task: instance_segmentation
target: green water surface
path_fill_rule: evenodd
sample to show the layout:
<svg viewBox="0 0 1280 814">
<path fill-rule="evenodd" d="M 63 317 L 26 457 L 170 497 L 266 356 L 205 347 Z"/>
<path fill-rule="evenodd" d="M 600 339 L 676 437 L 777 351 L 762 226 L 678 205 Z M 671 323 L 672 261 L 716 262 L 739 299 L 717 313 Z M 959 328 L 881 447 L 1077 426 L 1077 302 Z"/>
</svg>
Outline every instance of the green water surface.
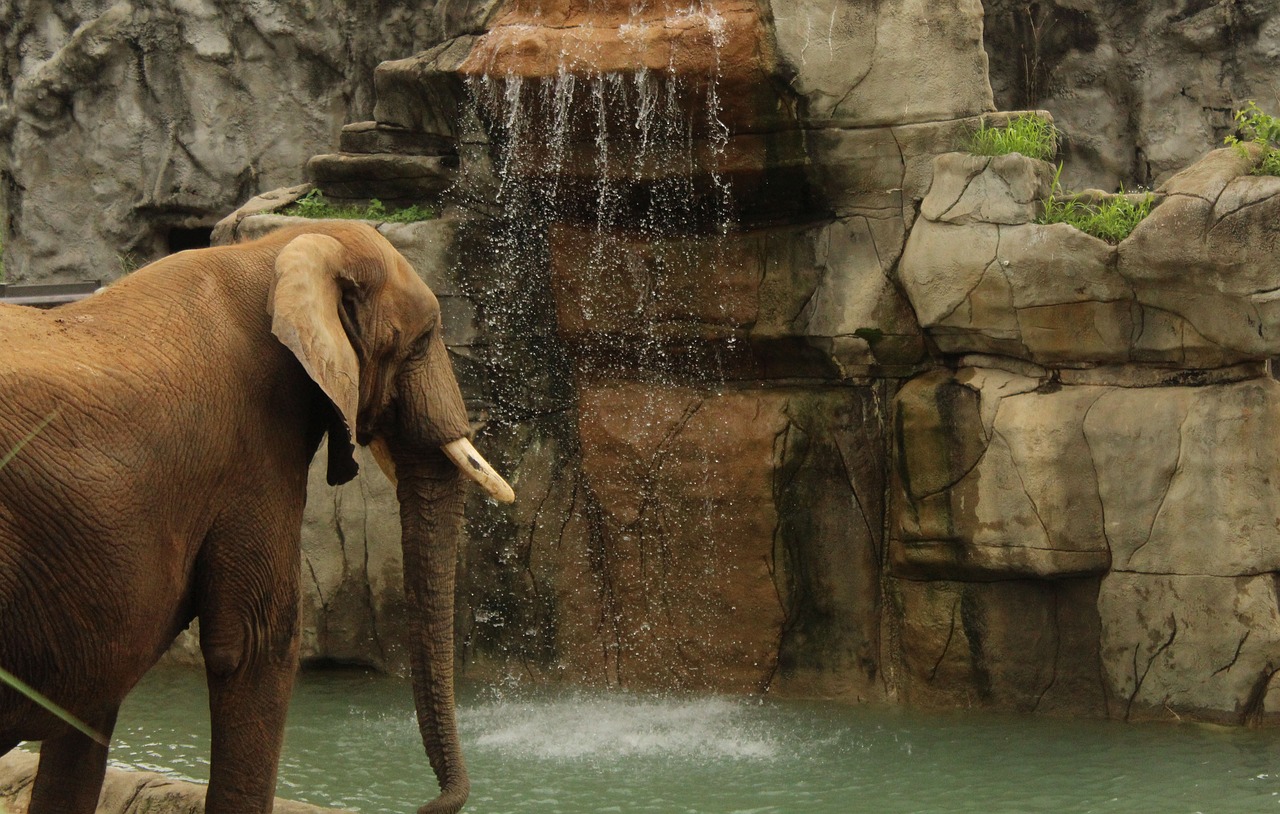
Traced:
<svg viewBox="0 0 1280 814">
<path fill-rule="evenodd" d="M 709 697 L 659 698 L 620 693 L 540 693 L 465 687 L 459 720 L 474 787 L 467 812 L 498 814 L 521 812 L 658 812 L 715 814 L 815 814 L 857 812 L 1280 812 L 1280 732 L 1182 725 L 1115 723 L 972 713 L 933 714 L 817 703 L 765 702 Z M 399 679 L 346 671 L 302 674 L 295 692 L 278 788 L 280 796 L 365 812 L 411 813 L 434 794 L 434 782 L 418 739 L 407 682 Z M 154 670 L 128 700 L 120 716 L 112 756 L 116 764 L 156 770 L 195 781 L 207 778 L 208 716 L 202 678 L 198 671 Z"/>
</svg>

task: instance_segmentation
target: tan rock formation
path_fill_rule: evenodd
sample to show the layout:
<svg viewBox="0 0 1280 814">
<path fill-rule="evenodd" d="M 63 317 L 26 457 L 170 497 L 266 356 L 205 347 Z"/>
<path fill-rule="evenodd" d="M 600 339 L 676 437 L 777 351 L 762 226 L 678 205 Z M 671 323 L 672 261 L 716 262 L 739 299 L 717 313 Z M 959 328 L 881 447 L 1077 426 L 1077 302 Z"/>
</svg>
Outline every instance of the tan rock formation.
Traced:
<svg viewBox="0 0 1280 814">
<path fill-rule="evenodd" d="M 1115 247 L 1064 224 L 1010 223 L 1034 210 L 1028 191 L 1043 195 L 1048 165 L 1018 156 L 1005 157 L 1004 167 L 1021 165 L 1022 181 L 988 181 L 979 159 L 941 155 L 935 162 L 933 183 L 904 252 L 898 274 L 922 324 L 945 353 L 999 353 L 1044 365 L 1076 367 L 1131 362 L 1195 368 L 1215 368 L 1280 354 L 1279 279 L 1270 259 L 1278 249 L 1273 225 L 1280 210 L 1280 180 L 1247 175 L 1251 161 L 1226 148 L 1214 152 L 1157 190 L 1156 207 L 1128 238 Z M 982 201 L 982 213 L 965 201 Z"/>
<path fill-rule="evenodd" d="M 176 780 L 151 772 L 139 772 L 108 768 L 96 814 L 202 814 L 204 807 L 205 785 Z M 38 759 L 37 755 L 16 749 L 0 758 L 0 807 L 9 814 L 26 814 Z M 342 814 L 340 810 L 324 808 L 277 798 L 273 810 L 277 814 Z"/>
</svg>

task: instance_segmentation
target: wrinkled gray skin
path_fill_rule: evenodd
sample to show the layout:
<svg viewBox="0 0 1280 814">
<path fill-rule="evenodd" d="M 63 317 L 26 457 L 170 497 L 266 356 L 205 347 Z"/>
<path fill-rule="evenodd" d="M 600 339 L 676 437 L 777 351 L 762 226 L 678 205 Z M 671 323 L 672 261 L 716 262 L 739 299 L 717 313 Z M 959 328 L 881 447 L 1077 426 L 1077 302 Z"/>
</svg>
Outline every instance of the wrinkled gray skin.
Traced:
<svg viewBox="0 0 1280 814">
<path fill-rule="evenodd" d="M 0 454 L 20 448 L 0 473 L 0 665 L 109 738 L 121 700 L 192 619 L 198 616 L 211 700 L 212 747 L 208 813 L 247 814 L 270 811 L 287 704 L 297 663 L 299 542 L 309 460 L 328 431 L 330 482 L 354 477 L 353 440 L 390 450 L 404 526 L 405 589 L 414 614 L 412 652 L 415 700 L 425 745 L 443 794 L 421 811 L 457 811 L 470 787 L 456 733 L 453 690 L 453 600 L 455 557 L 465 482 L 438 447 L 470 433 L 466 412 L 442 342 L 438 302 L 408 264 L 376 231 L 365 226 L 317 223 L 241 245 L 180 253 L 149 266 L 84 301 L 48 312 L 0 305 Z M 22 740 L 43 740 L 30 813 L 94 811 L 108 751 L 5 685 L 0 685 L 0 755 Z"/>
</svg>

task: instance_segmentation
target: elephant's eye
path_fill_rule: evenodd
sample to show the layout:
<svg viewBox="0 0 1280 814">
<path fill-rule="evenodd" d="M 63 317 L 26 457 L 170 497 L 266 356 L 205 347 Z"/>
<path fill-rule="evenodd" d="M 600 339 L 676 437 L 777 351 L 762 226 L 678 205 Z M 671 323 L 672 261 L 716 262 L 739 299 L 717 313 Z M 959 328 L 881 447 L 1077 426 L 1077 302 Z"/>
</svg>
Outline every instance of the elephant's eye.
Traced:
<svg viewBox="0 0 1280 814">
<path fill-rule="evenodd" d="M 428 332 L 421 335 L 408 346 L 408 357 L 412 359 L 419 359 L 425 357 L 429 348 L 431 333 Z"/>
</svg>

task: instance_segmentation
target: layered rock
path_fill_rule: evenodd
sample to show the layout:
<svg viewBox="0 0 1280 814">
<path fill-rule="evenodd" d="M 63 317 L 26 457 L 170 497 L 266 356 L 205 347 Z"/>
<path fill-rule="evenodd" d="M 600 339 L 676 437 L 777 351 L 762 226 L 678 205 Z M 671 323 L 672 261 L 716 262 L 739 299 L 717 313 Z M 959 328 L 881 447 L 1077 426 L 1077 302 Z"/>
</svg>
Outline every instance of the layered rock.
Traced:
<svg viewBox="0 0 1280 814">
<path fill-rule="evenodd" d="M 1097 617 L 1096 638 L 1088 654 L 1100 664 L 1102 684 L 1092 690 L 1112 715 L 1189 714 L 1216 720 L 1252 723 L 1274 715 L 1280 613 L 1274 601 L 1274 574 L 1280 567 L 1280 506 L 1271 483 L 1280 461 L 1270 451 L 1280 420 L 1280 386 L 1268 375 L 1266 360 L 1277 353 L 1269 293 L 1278 283 L 1273 265 L 1280 180 L 1247 175 L 1255 156 L 1220 149 L 1165 183 L 1153 213 L 1115 247 L 1065 226 L 1033 223 L 1049 167 L 1027 159 L 942 156 L 903 258 L 901 276 L 926 332 L 959 366 L 915 378 L 895 398 L 895 469 L 891 556 L 896 574 L 913 580 L 1049 580 L 1092 585 L 1074 594 L 1073 618 Z M 989 629 L 978 636 L 985 667 L 1018 665 L 1027 657 L 1012 651 L 993 659 L 987 639 L 1002 640 L 1005 632 Z M 914 682 L 932 688 L 939 668 L 907 662 Z"/>
</svg>

